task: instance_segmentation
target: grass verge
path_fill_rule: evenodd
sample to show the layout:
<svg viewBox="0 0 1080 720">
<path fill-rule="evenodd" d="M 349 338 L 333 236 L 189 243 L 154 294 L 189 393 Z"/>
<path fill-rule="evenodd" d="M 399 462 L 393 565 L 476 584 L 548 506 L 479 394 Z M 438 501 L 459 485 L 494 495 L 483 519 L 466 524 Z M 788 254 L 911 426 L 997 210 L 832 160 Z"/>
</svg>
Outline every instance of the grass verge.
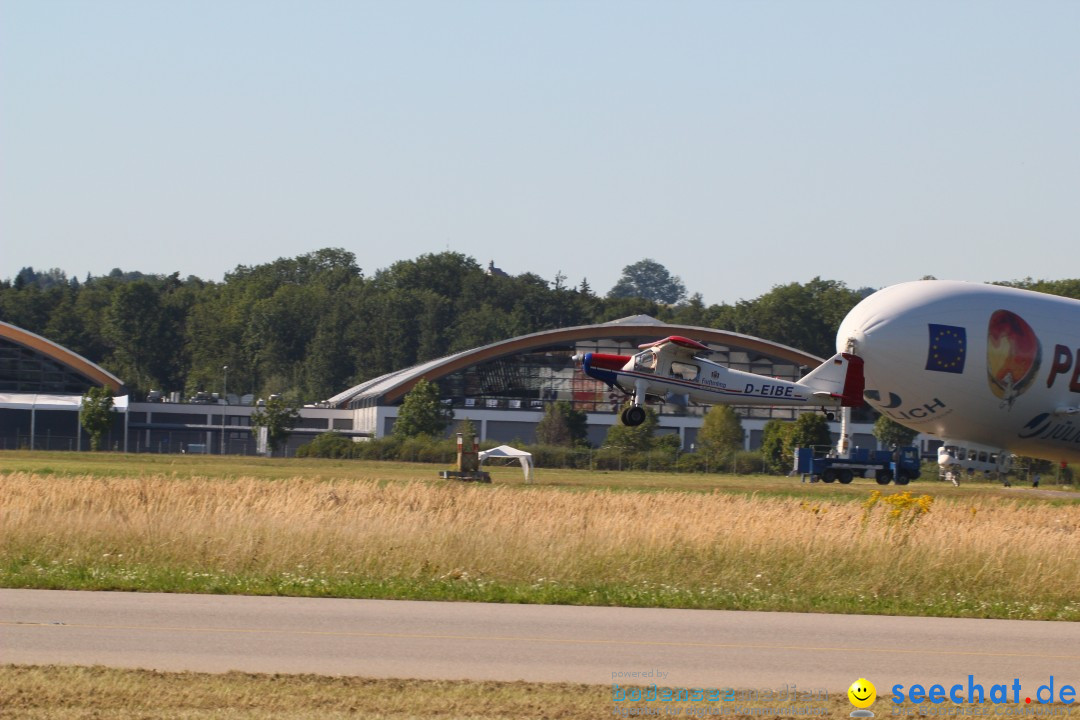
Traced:
<svg viewBox="0 0 1080 720">
<path fill-rule="evenodd" d="M 418 599 L 1080 620 L 1080 507 L 979 496 L 938 500 L 898 493 L 869 504 L 870 490 L 829 500 L 755 496 L 740 493 L 565 491 L 561 488 L 460 485 L 452 483 L 297 478 L 273 482 L 257 478 L 219 479 L 154 475 L 119 477 L 11 472 L 0 477 L 0 586 L 17 587 Z"/>
<path fill-rule="evenodd" d="M 0 665 L 0 714 L 30 720 L 87 720 L 107 717 L 113 720 L 199 720 L 205 718 L 232 720 L 329 720 L 360 717 L 377 719 L 442 718 L 493 720 L 524 718 L 592 718 L 611 714 L 610 690 L 601 686 L 553 684 L 404 680 L 381 680 L 303 675 L 258 675 L 233 672 L 223 674 L 177 673 L 85 667 Z"/>
<path fill-rule="evenodd" d="M 111 720 L 201 720 L 208 717 L 225 720 L 329 720 L 360 717 L 384 720 L 423 718 L 474 720 L 505 720 L 536 717 L 555 720 L 661 714 L 677 709 L 679 717 L 719 716 L 740 719 L 757 716 L 733 711 L 734 702 L 613 702 L 611 686 L 509 682 L 393 680 L 292 675 L 170 673 L 88 667 L 0 665 L 0 714 L 27 720 L 88 720 L 107 717 Z M 804 718 L 806 714 L 784 713 L 785 707 L 814 706 L 818 717 L 846 717 L 852 708 L 844 694 L 795 704 L 778 701 L 738 701 L 739 706 L 769 709 L 768 718 Z"/>
<path fill-rule="evenodd" d="M 611 686 L 504 682 L 435 681 L 287 675 L 172 673 L 90 667 L 0 665 L 0 716 L 32 720 L 144 720 L 149 717 L 158 720 L 331 720 L 361 717 L 376 720 L 438 719 L 443 720 L 517 720 L 524 717 L 557 720 L 652 716 L 693 718 L 722 717 L 740 720 L 763 717 L 790 719 L 849 717 L 853 708 L 844 692 L 791 700 L 765 699 L 760 691 L 732 691 L 729 700 L 671 702 L 614 700 Z M 1038 709 L 1040 717 L 1067 717 L 1071 707 L 1061 705 L 1019 706 L 975 705 L 893 706 L 886 691 L 872 708 L 878 715 L 899 714 L 925 718 L 927 708 L 943 715 L 1031 714 Z"/>
<path fill-rule="evenodd" d="M 281 459 L 242 456 L 94 453 L 23 451 L 0 451 L 0 474 L 23 473 L 55 477 L 91 477 L 98 478 L 165 477 L 181 479 L 225 479 L 254 478 L 274 481 L 298 478 L 326 480 L 366 480 L 382 482 L 420 482 L 442 485 L 446 482 L 437 479 L 439 464 L 401 462 L 304 458 Z M 572 491 L 599 490 L 642 492 L 673 490 L 696 492 L 720 492 L 759 496 L 861 502 L 878 486 L 871 480 L 857 480 L 850 485 L 799 482 L 799 478 L 770 475 L 734 475 L 562 469 L 543 468 L 536 470 L 536 483 L 527 487 L 517 463 L 507 466 L 488 466 L 497 485 L 512 488 L 549 487 Z M 1080 505 L 1080 493 L 1071 493 L 1072 486 L 1055 486 L 1045 482 L 1041 492 L 1022 487 L 1004 488 L 998 483 L 964 482 L 959 488 L 927 478 L 909 487 L 943 498 L 966 498 L 975 494 L 984 498 Z"/>
</svg>

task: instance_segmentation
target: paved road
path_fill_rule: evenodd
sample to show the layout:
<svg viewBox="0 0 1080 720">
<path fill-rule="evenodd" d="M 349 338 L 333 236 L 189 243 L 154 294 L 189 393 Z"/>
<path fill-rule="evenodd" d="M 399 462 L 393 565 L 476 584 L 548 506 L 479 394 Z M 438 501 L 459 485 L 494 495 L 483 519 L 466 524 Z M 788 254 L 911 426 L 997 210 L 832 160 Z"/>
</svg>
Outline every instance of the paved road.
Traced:
<svg viewBox="0 0 1080 720">
<path fill-rule="evenodd" d="M 683 610 L 126 593 L 0 590 L 0 663 L 97 665 L 175 670 L 310 673 L 376 677 L 564 681 L 605 684 L 613 681 L 686 687 L 780 688 L 784 685 L 842 691 L 860 676 L 873 680 L 883 696 L 894 683 L 966 683 L 968 673 L 987 687 L 1019 678 L 1026 693 L 1050 679 L 1080 687 L 1080 623 Z M 615 679 L 612 673 L 654 673 Z"/>
</svg>

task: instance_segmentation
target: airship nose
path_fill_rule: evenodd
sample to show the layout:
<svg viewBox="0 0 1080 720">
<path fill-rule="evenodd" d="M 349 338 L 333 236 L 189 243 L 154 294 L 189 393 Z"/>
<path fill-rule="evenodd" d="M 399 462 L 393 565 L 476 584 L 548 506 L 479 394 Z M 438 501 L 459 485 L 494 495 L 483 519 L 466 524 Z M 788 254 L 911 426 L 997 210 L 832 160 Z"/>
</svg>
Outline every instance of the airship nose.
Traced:
<svg viewBox="0 0 1080 720">
<path fill-rule="evenodd" d="M 887 333 L 888 328 L 895 317 L 895 312 L 890 311 L 875 294 L 863 300 L 851 310 L 842 322 L 837 334 L 836 343 L 838 352 L 847 352 L 864 356 L 873 350 L 873 338 Z"/>
<path fill-rule="evenodd" d="M 956 300 L 958 294 L 965 297 L 971 293 L 971 285 L 967 283 L 928 280 L 902 283 L 875 292 L 856 305 L 841 323 L 836 340 L 838 350 L 859 355 L 866 363 L 867 377 L 882 381 L 905 368 L 921 367 L 926 364 L 931 328 L 938 324 L 962 326 L 970 313 L 965 313 L 965 304 Z"/>
</svg>

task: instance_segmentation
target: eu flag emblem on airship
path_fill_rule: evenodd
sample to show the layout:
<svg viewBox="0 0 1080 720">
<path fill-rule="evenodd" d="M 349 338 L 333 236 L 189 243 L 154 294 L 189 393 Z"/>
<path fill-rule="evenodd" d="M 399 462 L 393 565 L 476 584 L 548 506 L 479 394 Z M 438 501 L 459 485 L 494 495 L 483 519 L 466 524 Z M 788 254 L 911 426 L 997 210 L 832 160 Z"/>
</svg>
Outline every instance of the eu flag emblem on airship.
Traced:
<svg viewBox="0 0 1080 720">
<path fill-rule="evenodd" d="M 967 343 L 965 328 L 947 325 L 929 324 L 929 347 L 926 365 L 927 370 L 961 374 L 964 370 Z"/>
</svg>

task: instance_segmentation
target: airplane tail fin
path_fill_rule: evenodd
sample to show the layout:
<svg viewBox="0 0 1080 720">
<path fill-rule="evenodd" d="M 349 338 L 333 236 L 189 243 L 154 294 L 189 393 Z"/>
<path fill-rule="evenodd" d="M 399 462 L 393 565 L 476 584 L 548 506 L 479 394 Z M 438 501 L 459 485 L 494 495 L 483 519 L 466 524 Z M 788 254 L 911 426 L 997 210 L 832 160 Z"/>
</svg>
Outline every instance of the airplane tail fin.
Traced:
<svg viewBox="0 0 1080 720">
<path fill-rule="evenodd" d="M 798 384 L 810 389 L 815 396 L 825 401 L 838 401 L 842 407 L 857 407 L 863 404 L 864 379 L 862 358 L 848 353 L 838 353 L 797 382 Z"/>
</svg>

